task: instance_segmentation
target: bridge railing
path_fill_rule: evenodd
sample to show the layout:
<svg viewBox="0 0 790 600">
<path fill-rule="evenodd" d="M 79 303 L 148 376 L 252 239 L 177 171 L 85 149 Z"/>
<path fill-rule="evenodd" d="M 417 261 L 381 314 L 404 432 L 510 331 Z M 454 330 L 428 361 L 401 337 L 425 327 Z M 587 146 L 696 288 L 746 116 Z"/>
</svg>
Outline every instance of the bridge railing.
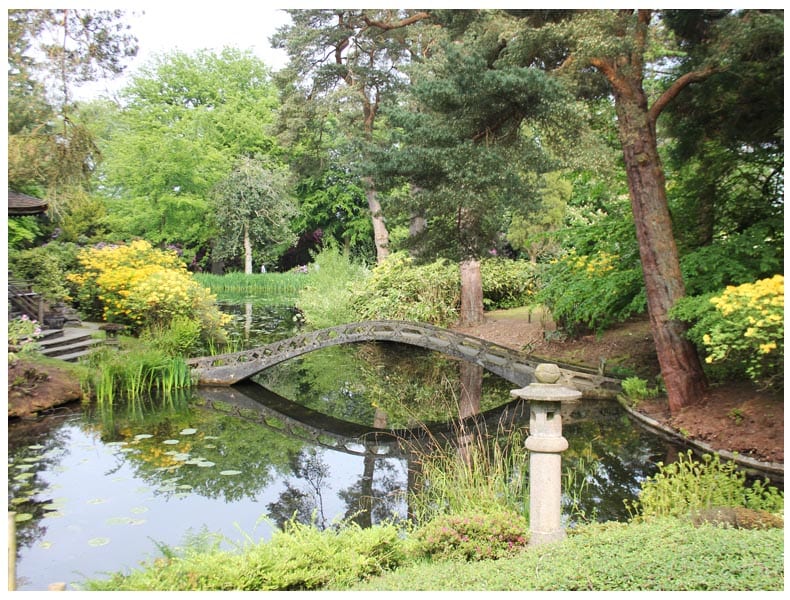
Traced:
<svg viewBox="0 0 790 600">
<path fill-rule="evenodd" d="M 341 325 L 305 333 L 260 347 L 231 353 L 190 359 L 187 363 L 197 372 L 199 383 L 206 385 L 231 385 L 267 368 L 309 352 L 336 345 L 370 341 L 388 341 L 417 346 L 440 352 L 477 364 L 519 386 L 524 386 L 532 381 L 535 367 L 541 362 L 522 352 L 482 339 L 424 323 L 390 320 L 374 320 Z M 619 380 L 603 376 L 595 371 L 560 364 L 563 374 L 563 383 L 583 391 L 588 397 L 598 395 L 604 397 L 614 396 L 620 389 Z"/>
</svg>

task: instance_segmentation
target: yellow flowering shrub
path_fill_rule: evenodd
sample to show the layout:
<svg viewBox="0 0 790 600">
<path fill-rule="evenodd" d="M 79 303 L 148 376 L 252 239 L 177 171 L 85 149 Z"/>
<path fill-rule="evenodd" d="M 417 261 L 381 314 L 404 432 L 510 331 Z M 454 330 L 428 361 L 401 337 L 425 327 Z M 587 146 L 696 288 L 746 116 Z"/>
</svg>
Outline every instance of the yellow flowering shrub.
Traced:
<svg viewBox="0 0 790 600">
<path fill-rule="evenodd" d="M 83 271 L 67 275 L 68 279 L 79 286 L 78 300 L 82 309 L 92 316 L 109 322 L 127 324 L 135 333 L 154 326 L 165 327 L 176 317 L 186 317 L 200 322 L 203 338 L 217 340 L 224 336 L 223 326 L 231 319 L 216 308 L 213 295 L 195 280 L 175 253 L 154 248 L 146 241 L 138 240 L 128 244 L 99 246 L 82 250 L 77 257 Z"/>
<path fill-rule="evenodd" d="M 754 282 L 726 287 L 723 291 L 708 300 L 708 309 L 685 310 L 686 315 L 694 315 L 696 322 L 690 331 L 691 337 L 704 348 L 706 363 L 733 375 L 744 374 L 756 382 L 777 388 L 783 386 L 784 341 L 784 280 L 782 274 Z"/>
</svg>

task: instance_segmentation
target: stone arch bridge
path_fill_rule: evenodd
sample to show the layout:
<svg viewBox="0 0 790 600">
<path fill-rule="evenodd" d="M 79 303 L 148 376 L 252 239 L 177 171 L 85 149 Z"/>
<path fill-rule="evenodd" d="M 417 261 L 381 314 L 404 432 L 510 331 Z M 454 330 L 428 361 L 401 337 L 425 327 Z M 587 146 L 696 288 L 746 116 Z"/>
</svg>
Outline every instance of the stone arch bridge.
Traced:
<svg viewBox="0 0 790 600">
<path fill-rule="evenodd" d="M 376 341 L 393 342 L 421 347 L 446 354 L 478 365 L 520 387 L 526 386 L 533 381 L 535 368 L 541 361 L 530 358 L 527 354 L 478 338 L 427 324 L 403 321 L 383 320 L 352 323 L 309 332 L 252 349 L 232 353 L 189 359 L 186 363 L 191 367 L 200 386 L 229 386 L 249 378 L 261 371 L 292 358 L 320 349 L 343 344 Z M 620 391 L 620 381 L 593 371 L 558 363 L 562 374 L 560 383 L 578 390 L 587 398 L 612 398 Z"/>
</svg>

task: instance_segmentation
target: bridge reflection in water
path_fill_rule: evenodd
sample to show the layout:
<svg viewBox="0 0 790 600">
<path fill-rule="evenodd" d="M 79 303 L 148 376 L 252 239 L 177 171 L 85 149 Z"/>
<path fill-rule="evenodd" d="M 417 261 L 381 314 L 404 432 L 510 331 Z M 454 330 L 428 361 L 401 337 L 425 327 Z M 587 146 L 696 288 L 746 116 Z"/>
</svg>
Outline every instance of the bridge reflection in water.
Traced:
<svg viewBox="0 0 790 600">
<path fill-rule="evenodd" d="M 363 471 L 360 481 L 359 505 L 354 520 L 363 527 L 372 524 L 374 503 L 381 501 L 373 485 L 377 465 L 390 458 L 403 461 L 406 473 L 405 489 L 399 491 L 406 512 L 410 517 L 409 494 L 416 490 L 421 478 L 421 466 L 427 456 L 439 449 L 454 448 L 467 461 L 473 449 L 485 444 L 494 436 L 521 428 L 525 435 L 529 419 L 529 403 L 503 396 L 503 403 L 493 409 L 481 412 L 481 394 L 483 387 L 483 367 L 461 359 L 458 363 L 460 383 L 456 415 L 448 415 L 447 422 L 423 424 L 410 428 L 391 428 L 386 413 L 380 408 L 376 409 L 371 427 L 330 416 L 286 398 L 247 378 L 231 386 L 202 386 L 199 394 L 206 408 L 235 416 L 327 450 L 363 458 Z M 624 516 L 623 499 L 634 499 L 641 479 L 655 473 L 655 462 L 671 459 L 665 444 L 627 421 L 617 421 L 623 414 L 616 402 L 597 399 L 563 411 L 563 423 L 571 444 L 570 460 L 563 462 L 563 466 L 574 467 L 587 450 L 600 459 L 588 491 L 587 512 L 598 511 L 604 519 L 619 519 Z M 619 433 L 614 447 L 608 446 L 601 429 L 622 430 L 625 424 L 632 432 Z M 520 448 L 524 453 L 524 469 L 527 470 L 526 451 Z"/>
</svg>

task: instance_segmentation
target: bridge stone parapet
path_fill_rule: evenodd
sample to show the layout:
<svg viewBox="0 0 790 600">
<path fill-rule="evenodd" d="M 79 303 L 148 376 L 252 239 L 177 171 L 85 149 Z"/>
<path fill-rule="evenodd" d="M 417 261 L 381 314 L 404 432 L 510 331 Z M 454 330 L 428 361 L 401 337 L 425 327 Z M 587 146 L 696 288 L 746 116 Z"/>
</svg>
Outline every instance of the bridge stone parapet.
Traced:
<svg viewBox="0 0 790 600">
<path fill-rule="evenodd" d="M 191 359 L 187 361 L 197 377 L 199 385 L 233 385 L 279 363 L 313 351 L 337 345 L 373 341 L 394 342 L 416 346 L 440 352 L 476 364 L 516 385 L 524 387 L 534 380 L 534 370 L 541 361 L 533 359 L 526 354 L 482 339 L 428 324 L 404 321 L 384 320 L 353 323 L 305 333 L 250 350 Z M 562 384 L 580 390 L 586 397 L 613 398 L 620 390 L 619 380 L 574 367 L 560 364 Z"/>
</svg>

